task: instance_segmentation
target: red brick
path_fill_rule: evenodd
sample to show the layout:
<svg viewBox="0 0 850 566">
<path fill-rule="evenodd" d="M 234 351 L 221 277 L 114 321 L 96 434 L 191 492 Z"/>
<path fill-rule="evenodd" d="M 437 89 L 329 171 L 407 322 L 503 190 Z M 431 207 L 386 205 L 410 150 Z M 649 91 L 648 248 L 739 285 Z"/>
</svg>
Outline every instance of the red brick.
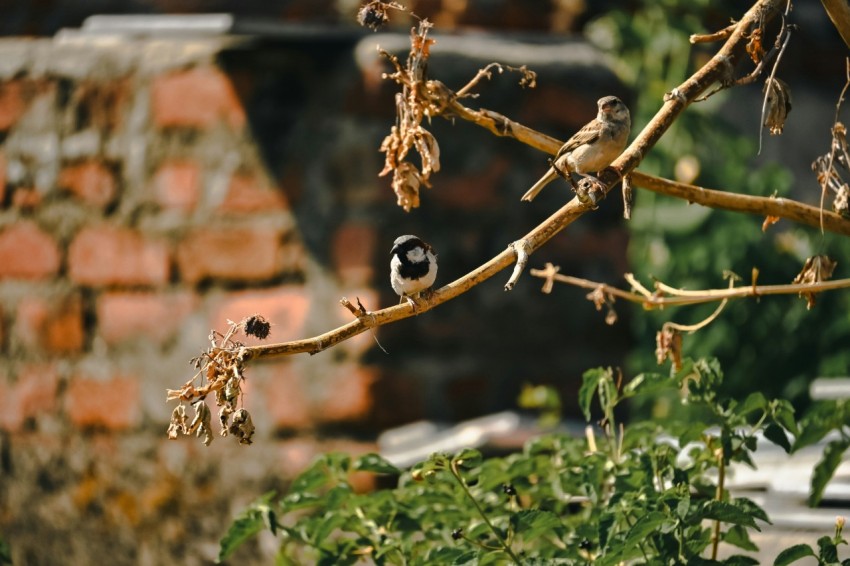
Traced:
<svg viewBox="0 0 850 566">
<path fill-rule="evenodd" d="M 112 203 L 116 195 L 116 183 L 113 173 L 101 162 L 97 160 L 87 160 L 63 168 L 59 175 L 58 182 L 58 187 L 70 192 L 85 202 L 97 207 L 104 207 Z"/>
<path fill-rule="evenodd" d="M 245 111 L 228 77 L 218 69 L 211 67 L 197 67 L 187 70 L 174 72 L 156 77 L 152 85 L 152 101 L 153 121 L 159 128 L 182 127 L 209 128 L 222 120 L 235 129 L 241 129 L 246 123 Z"/>
<path fill-rule="evenodd" d="M 272 362 L 258 364 L 250 369 L 245 386 L 256 387 L 253 391 L 246 391 L 246 405 L 249 411 L 254 412 L 252 407 L 257 406 L 257 413 L 268 415 L 269 425 L 273 430 L 299 430 L 310 428 L 312 421 L 309 404 L 309 397 L 303 376 L 288 362 Z"/>
<path fill-rule="evenodd" d="M 435 199 L 443 206 L 474 212 L 483 208 L 494 208 L 503 204 L 503 196 L 500 190 L 500 184 L 511 166 L 510 161 L 501 157 L 496 157 L 482 171 L 462 175 L 446 177 L 440 181 L 440 190 L 431 193 L 431 198 Z M 545 159 L 542 164 L 541 173 L 545 170 Z"/>
<path fill-rule="evenodd" d="M 107 380 L 94 379 L 82 376 L 77 376 L 70 380 L 65 397 L 65 409 L 69 419 L 76 426 L 86 428 L 104 428 L 114 430 L 127 429 L 138 425 L 141 420 L 140 390 L 138 380 L 125 376 L 116 376 Z"/>
<path fill-rule="evenodd" d="M 311 305 L 311 299 L 305 286 L 290 285 L 259 291 L 243 291 L 230 293 L 211 309 L 210 328 L 225 329 L 227 319 L 237 322 L 248 316 L 261 313 L 271 324 L 271 335 L 265 342 L 252 337 L 242 340 L 247 344 L 288 341 L 304 337 L 305 324 Z"/>
<path fill-rule="evenodd" d="M 195 161 L 181 160 L 168 162 L 160 166 L 153 178 L 151 190 L 157 203 L 162 207 L 188 211 L 194 210 L 198 202 L 201 189 L 200 185 L 201 169 Z"/>
<path fill-rule="evenodd" d="M 43 414 L 54 414 L 56 405 L 59 378 L 55 366 L 48 364 L 29 364 L 21 367 L 18 373 L 16 381 L 12 382 L 0 376 L 0 397 L 3 401 L 3 409 L 0 413 L 0 428 L 11 431 L 19 431 L 27 420 L 35 418 Z"/>
<path fill-rule="evenodd" d="M 33 222 L 24 221 L 12 225 L 0 232 L 0 278 L 29 279 L 41 279 L 54 276 L 58 272 L 60 265 L 60 253 L 56 243 L 52 237 L 37 227 Z"/>
<path fill-rule="evenodd" d="M 313 401 L 313 410 L 316 421 L 322 423 L 346 422 L 366 419 L 373 407 L 372 387 L 378 378 L 378 372 L 376 368 L 365 367 L 353 362 L 339 365 L 334 370 L 322 375 L 322 385 Z"/>
<path fill-rule="evenodd" d="M 239 174 L 232 176 L 226 196 L 217 209 L 221 212 L 231 214 L 276 211 L 287 209 L 289 205 L 283 191 L 262 181 L 256 175 Z"/>
<path fill-rule="evenodd" d="M 164 242 L 145 239 L 142 235 L 131 230 L 105 225 L 82 229 L 74 239 L 69 248 L 69 275 L 74 282 L 85 285 L 97 286 L 114 284 L 133 285 L 154 285 L 167 283 L 170 275 L 170 256 L 168 248 Z"/>
<path fill-rule="evenodd" d="M 96 305 L 98 328 L 100 334 L 108 344 L 115 344 L 132 339 L 140 338 L 162 344 L 173 338 L 186 318 L 197 306 L 197 296 L 189 290 L 167 294 L 161 294 L 146 292 L 112 292 L 104 293 L 98 297 Z"/>
<path fill-rule="evenodd" d="M 217 278 L 238 281 L 260 281 L 268 279 L 280 273 L 283 263 L 280 231 L 275 229 L 257 228 L 255 229 L 199 229 L 189 234 L 178 246 L 177 259 L 182 279 L 190 283 L 196 283 L 207 278 Z"/>
<path fill-rule="evenodd" d="M 339 227 L 333 237 L 331 254 L 334 266 L 344 285 L 364 285 L 370 283 L 374 276 L 374 261 L 377 239 L 377 228 L 372 224 L 349 222 Z"/>
<path fill-rule="evenodd" d="M 6 193 L 7 171 L 7 163 L 6 156 L 4 151 L 0 150 L 0 206 L 2 206 L 5 201 Z"/>
<path fill-rule="evenodd" d="M 13 126 L 23 114 L 27 107 L 26 94 L 23 82 L 19 80 L 0 83 L 0 130 L 7 130 Z"/>
<path fill-rule="evenodd" d="M 16 187 L 12 193 L 12 206 L 23 211 L 32 211 L 39 207 L 43 200 L 43 196 L 36 188 L 30 187 Z"/>
<path fill-rule="evenodd" d="M 71 295 L 58 299 L 46 299 L 34 296 L 24 297 L 18 306 L 16 324 L 16 335 L 23 345 L 30 349 L 45 351 L 51 354 L 73 354 L 82 351 L 84 343 L 84 331 L 82 301 L 80 295 Z"/>
</svg>

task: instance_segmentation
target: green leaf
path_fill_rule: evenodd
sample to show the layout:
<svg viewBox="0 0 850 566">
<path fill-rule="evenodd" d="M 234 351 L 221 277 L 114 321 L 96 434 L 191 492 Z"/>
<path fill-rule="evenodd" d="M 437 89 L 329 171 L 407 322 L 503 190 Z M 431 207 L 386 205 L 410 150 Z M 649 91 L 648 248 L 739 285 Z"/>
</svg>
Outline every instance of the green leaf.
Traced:
<svg viewBox="0 0 850 566">
<path fill-rule="evenodd" d="M 375 453 L 370 453 L 361 456 L 354 461 L 352 469 L 356 471 L 363 471 L 384 474 L 398 475 L 402 471 L 381 456 Z"/>
<path fill-rule="evenodd" d="M 843 456 L 850 444 L 847 439 L 838 439 L 827 444 L 821 459 L 816 465 L 813 471 L 810 493 L 808 501 L 810 506 L 815 506 L 819 504 L 822 498 L 827 484 L 832 478 L 837 468 L 841 462 Z"/>
<path fill-rule="evenodd" d="M 0 565 L 12 565 L 11 550 L 10 546 L 2 539 L 0 539 Z"/>
<path fill-rule="evenodd" d="M 753 412 L 766 409 L 768 405 L 768 402 L 764 395 L 760 392 L 754 392 L 748 396 L 744 402 L 737 408 L 737 413 L 742 416 L 748 415 Z"/>
<path fill-rule="evenodd" d="M 829 536 L 820 537 L 817 542 L 819 549 L 819 559 L 821 563 L 833 564 L 838 562 L 837 546 Z"/>
<path fill-rule="evenodd" d="M 762 507 L 750 499 L 745 497 L 738 497 L 734 499 L 733 504 L 734 505 L 752 517 L 769 524 L 772 524 L 767 514 Z"/>
<path fill-rule="evenodd" d="M 749 532 L 746 528 L 740 525 L 733 525 L 730 529 L 723 534 L 723 541 L 729 544 L 737 547 L 743 550 L 757 552 L 759 549 L 757 545 L 750 540 Z"/>
<path fill-rule="evenodd" d="M 643 543 L 646 538 L 657 531 L 669 518 L 663 513 L 656 511 L 645 515 L 630 528 L 622 544 L 625 550 L 638 546 Z"/>
<path fill-rule="evenodd" d="M 550 511 L 536 510 L 523 510 L 511 516 L 511 523 L 516 533 L 522 536 L 525 541 L 529 542 L 534 540 L 545 534 L 551 533 L 555 529 L 559 528 L 563 526 L 559 517 Z"/>
<path fill-rule="evenodd" d="M 766 438 L 775 444 L 783 448 L 787 454 L 791 452 L 791 444 L 786 433 L 784 428 L 775 423 L 770 423 L 764 429 L 763 433 Z"/>
<path fill-rule="evenodd" d="M 796 439 L 793 447 L 794 451 L 816 443 L 823 439 L 829 432 L 844 425 L 847 417 L 847 404 L 843 401 L 831 401 L 816 403 L 799 421 L 799 434 Z"/>
<path fill-rule="evenodd" d="M 470 448 L 465 448 L 454 456 L 453 461 L 459 466 L 466 468 L 471 468 L 480 464 L 483 458 L 481 452 L 478 450 Z"/>
<path fill-rule="evenodd" d="M 797 544 L 783 550 L 776 558 L 774 562 L 774 566 L 785 566 L 792 563 L 807 557 L 815 557 L 817 556 L 811 546 L 807 544 Z"/>
<path fill-rule="evenodd" d="M 475 560 L 477 554 L 475 551 L 463 548 L 449 547 L 435 547 L 430 550 L 425 557 L 424 563 L 431 564 L 466 564 Z"/>
<path fill-rule="evenodd" d="M 759 563 L 759 561 L 750 556 L 740 555 L 732 555 L 727 558 L 721 563 L 728 566 L 757 566 Z"/>
<path fill-rule="evenodd" d="M 675 384 L 668 375 L 653 373 L 643 373 L 636 376 L 623 387 L 623 398 L 638 395 L 644 395 L 655 394 L 657 392 L 675 388 Z"/>
<path fill-rule="evenodd" d="M 751 514 L 745 511 L 733 504 L 723 501 L 712 500 L 706 503 L 700 514 L 702 518 L 707 519 L 716 520 L 727 523 L 741 525 L 753 528 L 760 530 Z"/>
<path fill-rule="evenodd" d="M 274 520 L 274 515 L 269 504 L 271 499 L 275 496 L 275 492 L 268 492 L 253 502 L 236 518 L 220 541 L 217 562 L 227 559 L 237 549 L 247 540 L 261 531 L 267 526 L 271 528 L 273 524 L 268 524 L 268 520 Z"/>
<path fill-rule="evenodd" d="M 798 424 L 795 417 L 795 410 L 790 401 L 783 399 L 778 399 L 773 401 L 773 406 L 774 412 L 773 417 L 775 421 L 796 437 L 799 433 Z"/>
<path fill-rule="evenodd" d="M 579 405 L 587 421 L 591 421 L 591 405 L 598 388 L 599 383 L 603 378 L 610 377 L 611 373 L 611 369 L 601 368 L 596 368 L 586 371 L 583 375 L 583 381 L 578 396 Z"/>
</svg>

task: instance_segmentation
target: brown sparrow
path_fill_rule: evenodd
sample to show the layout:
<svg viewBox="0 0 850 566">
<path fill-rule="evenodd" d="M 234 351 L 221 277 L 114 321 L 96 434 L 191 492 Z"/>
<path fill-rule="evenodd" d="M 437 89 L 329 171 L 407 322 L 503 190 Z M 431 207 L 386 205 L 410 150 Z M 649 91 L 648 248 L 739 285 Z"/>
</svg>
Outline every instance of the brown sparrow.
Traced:
<svg viewBox="0 0 850 566">
<path fill-rule="evenodd" d="M 625 148 L 630 131 L 630 113 L 625 104 L 616 96 L 607 96 L 598 100 L 598 113 L 595 119 L 587 124 L 561 146 L 554 158 L 550 160 L 550 169 L 522 196 L 521 201 L 532 201 L 542 189 L 560 175 L 568 179 L 575 189 L 571 173 L 585 174 L 602 170 L 610 164 Z"/>
</svg>

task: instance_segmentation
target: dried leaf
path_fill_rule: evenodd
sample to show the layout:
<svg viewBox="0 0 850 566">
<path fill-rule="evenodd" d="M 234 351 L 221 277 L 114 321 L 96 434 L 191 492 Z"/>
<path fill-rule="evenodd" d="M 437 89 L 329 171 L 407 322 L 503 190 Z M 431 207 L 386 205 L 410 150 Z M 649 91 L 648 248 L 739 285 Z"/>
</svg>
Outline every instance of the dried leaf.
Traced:
<svg viewBox="0 0 850 566">
<path fill-rule="evenodd" d="M 746 46 L 746 50 L 752 61 L 756 64 L 760 63 L 764 57 L 765 51 L 762 42 L 762 28 L 756 28 L 750 35 L 749 40 Z"/>
<path fill-rule="evenodd" d="M 836 192 L 833 202 L 833 210 L 837 213 L 844 217 L 850 217 L 850 187 L 847 183 L 843 183 Z"/>
<path fill-rule="evenodd" d="M 167 435 L 169 439 L 175 439 L 180 434 L 188 434 L 187 423 L 186 425 L 187 417 L 184 404 L 179 404 L 172 412 L 169 426 L 167 430 Z"/>
<path fill-rule="evenodd" d="M 682 344 L 682 338 L 680 333 L 676 330 L 668 326 L 664 326 L 656 335 L 656 358 L 659 365 L 663 364 L 665 360 L 669 358 L 672 362 L 674 368 L 677 372 L 682 366 L 681 356 Z"/>
<path fill-rule="evenodd" d="M 838 263 L 825 255 L 817 255 L 807 259 L 802 270 L 793 280 L 793 284 L 813 284 L 828 280 L 830 279 L 837 264 Z M 807 308 L 810 309 L 816 304 L 815 293 L 805 292 L 799 292 L 799 297 L 805 297 L 807 302 Z"/>
<path fill-rule="evenodd" d="M 404 162 L 395 170 L 392 185 L 393 189 L 397 196 L 397 203 L 407 212 L 414 208 L 418 207 L 420 203 L 419 196 L 419 189 L 423 182 L 422 177 L 416 167 L 408 162 Z"/>
<path fill-rule="evenodd" d="M 229 428 L 229 432 L 238 438 L 240 444 L 244 444 L 248 445 L 252 444 L 252 439 L 255 429 L 250 415 L 246 409 L 238 409 L 233 415 L 232 423 Z"/>
<path fill-rule="evenodd" d="M 194 432 L 197 437 L 204 437 L 203 441 L 205 445 L 209 445 L 213 438 L 211 427 L 211 413 L 207 405 L 202 399 L 192 404 L 192 406 L 195 410 L 195 415 L 189 427 L 187 434 Z"/>
<path fill-rule="evenodd" d="M 762 231 L 765 233 L 768 227 L 776 223 L 780 220 L 780 217 L 771 215 L 768 215 L 763 222 L 762 227 Z"/>
<path fill-rule="evenodd" d="M 768 127 L 771 135 L 778 135 L 782 133 L 787 117 L 791 110 L 792 106 L 792 100 L 790 90 L 788 86 L 783 80 L 773 78 L 768 80 L 765 84 L 767 91 L 767 109 L 763 126 Z"/>
</svg>

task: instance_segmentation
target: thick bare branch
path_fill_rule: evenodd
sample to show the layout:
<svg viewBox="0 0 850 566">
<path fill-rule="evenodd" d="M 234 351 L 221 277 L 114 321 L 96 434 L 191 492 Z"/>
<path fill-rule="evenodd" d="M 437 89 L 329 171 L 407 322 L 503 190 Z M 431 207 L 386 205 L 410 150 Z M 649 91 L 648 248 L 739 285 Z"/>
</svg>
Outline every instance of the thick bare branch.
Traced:
<svg viewBox="0 0 850 566">
<path fill-rule="evenodd" d="M 677 182 L 634 171 L 631 175 L 633 184 L 657 193 L 684 199 L 691 203 L 695 203 L 713 208 L 749 213 L 760 216 L 773 216 L 819 228 L 821 220 L 821 211 L 819 207 L 807 205 L 793 200 L 782 198 L 762 197 L 725 192 Z M 823 210 L 823 228 L 836 234 L 850 235 L 850 221 L 835 213 Z"/>
<path fill-rule="evenodd" d="M 779 0 L 759 0 L 748 10 L 717 54 L 704 66 L 667 96 L 663 105 L 656 115 L 611 167 L 598 175 L 607 192 L 626 174 L 636 167 L 648 151 L 653 147 L 682 111 L 712 84 L 726 79 L 729 67 L 739 58 L 747 39 L 747 31 L 774 17 L 783 3 Z M 452 299 L 511 265 L 517 256 L 513 248 L 509 248 L 473 271 L 436 291 L 429 297 L 419 301 L 416 308 L 407 303 L 373 312 L 341 327 L 315 337 L 286 343 L 242 348 L 241 356 L 244 360 L 302 353 L 316 353 L 371 328 L 400 320 L 426 311 Z M 427 90 L 435 98 L 434 107 L 443 109 L 443 114 L 455 115 L 485 127 L 496 135 L 513 137 L 532 146 L 554 154 L 561 144 L 555 139 L 520 125 L 495 112 L 484 110 L 471 110 L 458 103 L 453 93 L 438 81 L 428 81 Z M 527 253 L 532 253 L 591 208 L 574 198 L 521 239 L 527 243 Z"/>
<path fill-rule="evenodd" d="M 821 0 L 825 10 L 847 46 L 850 47 L 850 3 L 846 0 Z"/>
</svg>

